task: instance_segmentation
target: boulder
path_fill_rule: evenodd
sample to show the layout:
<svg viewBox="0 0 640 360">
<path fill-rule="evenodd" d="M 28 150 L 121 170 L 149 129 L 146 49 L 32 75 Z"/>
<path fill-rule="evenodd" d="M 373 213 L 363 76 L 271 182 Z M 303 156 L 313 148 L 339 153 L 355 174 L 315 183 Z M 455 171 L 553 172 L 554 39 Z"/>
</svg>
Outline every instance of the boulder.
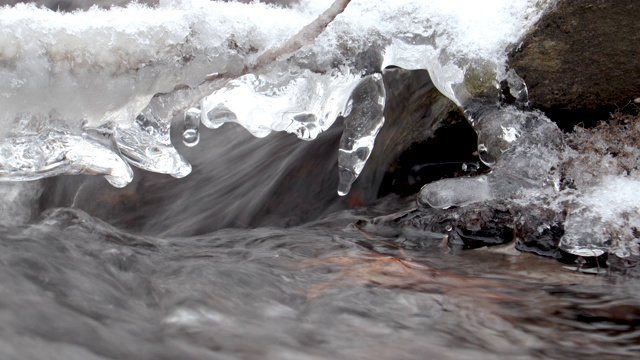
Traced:
<svg viewBox="0 0 640 360">
<path fill-rule="evenodd" d="M 556 6 L 543 17 L 512 54 L 509 64 L 527 82 L 532 106 L 543 111 L 565 129 L 570 129 L 574 124 L 583 123 L 588 125 L 596 120 L 607 118 L 609 113 L 619 108 L 638 109 L 634 106 L 627 106 L 640 96 L 640 22 L 637 17 L 640 12 L 640 2 L 636 0 L 584 0 L 580 1 L 560 0 Z"/>
</svg>

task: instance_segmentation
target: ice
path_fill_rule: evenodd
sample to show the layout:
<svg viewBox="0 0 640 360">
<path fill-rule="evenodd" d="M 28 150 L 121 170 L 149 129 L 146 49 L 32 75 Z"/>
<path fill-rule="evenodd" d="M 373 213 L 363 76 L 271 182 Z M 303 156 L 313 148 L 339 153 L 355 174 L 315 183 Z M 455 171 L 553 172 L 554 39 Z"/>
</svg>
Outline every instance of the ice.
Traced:
<svg viewBox="0 0 640 360">
<path fill-rule="evenodd" d="M 110 148 L 102 145 L 96 140 L 87 134 L 80 136 L 58 131 L 51 130 L 32 135 L 5 139 L 0 145 L 0 175 L 6 181 L 14 181 L 35 180 L 51 176 L 66 174 L 102 174 L 114 187 L 124 187 L 133 179 L 133 173 L 129 165 Z"/>
<path fill-rule="evenodd" d="M 526 85 L 523 79 L 518 76 L 514 69 L 509 69 L 506 74 L 505 80 L 504 80 L 509 88 L 510 95 L 513 97 L 515 101 L 528 107 L 528 90 Z"/>
<path fill-rule="evenodd" d="M 120 150 L 128 162 L 141 168 L 180 177 L 189 173 L 190 167 L 171 145 L 169 139 L 169 126 L 173 116 L 192 105 L 209 92 L 260 63 L 271 60 L 271 50 L 289 46 L 291 51 L 297 50 L 296 44 L 284 43 L 301 29 L 318 15 L 311 12 L 290 11 L 261 4 L 250 5 L 214 3 L 205 1 L 166 2 L 155 10 L 134 4 L 125 9 L 99 10 L 70 14 L 61 14 L 24 5 L 2 9 L 3 26 L 2 41 L 9 66 L 3 69 L 11 80 L 0 100 L 5 122 L 16 123 L 15 119 L 55 113 L 63 128 L 73 130 L 80 123 L 97 126 L 110 121 L 117 124 L 116 138 Z M 197 143 L 197 124 L 190 124 L 186 142 L 190 145 Z M 11 135 L 19 135 L 30 129 L 15 126 Z M 224 74 L 224 81 L 209 80 L 212 74 Z M 332 19 L 320 16 L 319 26 Z M 313 122 L 301 126 L 311 129 L 317 125 Z M 24 26 L 28 16 L 31 26 Z M 301 35 L 308 35 L 312 28 Z"/>
<path fill-rule="evenodd" d="M 247 4 L 198 0 L 163 1 L 155 8 L 132 4 L 125 8 L 99 9 L 69 13 L 60 13 L 21 4 L 0 9 L 0 77 L 0 119 L 3 123 L 0 139 L 33 139 L 32 134 L 60 130 L 71 136 L 81 136 L 82 126 L 97 127 L 112 122 L 117 146 L 104 160 L 121 156 L 130 164 L 148 170 L 180 177 L 189 173 L 190 167 L 171 145 L 168 136 L 172 118 L 181 114 L 184 118 L 183 141 L 191 147 L 200 141 L 195 109 L 199 108 L 201 123 L 214 128 L 225 122 L 236 122 L 257 136 L 265 136 L 272 131 L 285 131 L 310 141 L 330 127 L 338 116 L 346 116 L 349 123 L 360 124 L 349 129 L 340 152 L 341 195 L 346 193 L 366 162 L 383 119 L 380 114 L 385 106 L 380 94 L 371 92 L 371 99 L 353 98 L 352 91 L 389 65 L 429 70 L 439 89 L 461 106 L 469 100 L 469 82 L 464 75 L 478 64 L 487 64 L 495 76 L 475 87 L 493 86 L 502 75 L 506 46 L 514 43 L 552 1 L 517 1 L 495 0 L 483 2 L 464 1 L 428 2 L 412 0 L 389 1 L 303 0 L 286 8 L 257 3 Z M 72 167 L 61 167 L 56 171 L 38 171 L 32 176 L 26 167 L 16 173 L 3 175 L 3 179 L 31 179 L 63 173 L 77 173 Z M 349 108 L 375 109 L 347 116 Z M 56 119 L 43 123 L 36 119 Z M 78 159 L 79 163 L 98 161 Z"/>
<path fill-rule="evenodd" d="M 640 187 L 640 174 L 637 169 L 637 150 L 629 146 L 625 137 L 633 138 L 640 128 L 639 124 L 629 124 L 610 128 L 602 126 L 590 133 L 584 130 L 565 135 L 539 111 L 523 110 L 516 106 L 510 106 L 472 103 L 468 110 L 479 136 L 479 148 L 482 161 L 493 165 L 490 174 L 473 177 L 446 179 L 425 185 L 421 191 L 418 201 L 421 206 L 438 208 L 461 207 L 475 203 L 498 204 L 513 204 L 520 208 L 548 209 L 556 213 L 555 218 L 563 219 L 563 235 L 558 244 L 559 249 L 580 257 L 594 257 L 609 253 L 622 258 L 640 255 L 638 232 L 640 228 L 640 198 L 636 195 Z M 617 152 L 614 157 L 609 152 Z"/>
<path fill-rule="evenodd" d="M 634 233 L 640 226 L 640 201 L 636 195 L 640 187 L 640 180 L 622 176 L 607 175 L 602 178 L 599 184 L 584 190 L 573 203 L 574 210 L 567 216 L 565 228 L 566 234 L 563 238 L 560 245 L 565 251 L 584 256 L 597 256 L 607 252 L 611 252 L 622 258 L 632 255 L 640 255 L 637 237 Z"/>
<path fill-rule="evenodd" d="M 552 170 L 560 163 L 564 146 L 561 131 L 540 112 L 519 109 L 515 106 L 501 106 L 496 104 L 474 103 L 467 107 L 467 113 L 478 134 L 478 150 L 480 158 L 484 163 L 493 167 L 491 173 L 474 178 L 446 179 L 425 185 L 421 191 L 420 200 L 423 204 L 441 208 L 466 205 L 470 203 L 511 198 L 516 197 L 520 191 L 531 188 L 542 189 L 555 187 L 558 180 Z"/>
<path fill-rule="evenodd" d="M 200 137 L 199 129 L 201 113 L 199 109 L 195 108 L 191 108 L 185 112 L 184 117 L 184 128 L 182 136 L 183 142 L 186 146 L 191 147 L 195 146 L 199 143 Z"/>
<path fill-rule="evenodd" d="M 493 198 L 490 187 L 490 180 L 485 176 L 477 177 L 464 177 L 443 181 L 438 181 L 425 185 L 421 190 L 418 202 L 424 206 L 446 209 L 455 206 L 459 207 L 478 202 L 489 200 Z"/>
<path fill-rule="evenodd" d="M 640 179 L 633 179 L 621 176 L 607 176 L 602 179 L 601 183 L 590 192 L 586 193 L 582 202 L 587 207 L 597 213 L 601 214 L 603 220 L 608 222 L 617 221 L 624 218 L 623 214 L 636 217 L 640 214 L 640 202 L 637 195 L 640 185 Z"/>
<path fill-rule="evenodd" d="M 140 114 L 133 125 L 127 128 L 118 129 L 116 133 L 116 140 L 123 157 L 131 164 L 145 170 L 166 174 L 179 178 L 186 176 L 191 172 L 191 166 L 177 151 L 170 142 L 170 135 L 168 127 L 160 127 L 154 122 L 147 119 L 144 114 Z"/>
<path fill-rule="evenodd" d="M 338 116 L 343 115 L 349 96 L 360 80 L 360 76 L 354 76 L 337 69 L 328 74 L 319 74 L 306 70 L 288 69 L 270 76 L 249 74 L 229 82 L 221 89 L 203 99 L 201 104 L 203 125 L 214 129 L 227 122 L 238 123 L 257 137 L 265 137 L 273 131 L 285 131 L 293 134 L 304 140 L 312 140 L 332 125 Z"/>
<path fill-rule="evenodd" d="M 353 93 L 349 100 L 344 122 L 345 129 L 341 138 L 338 158 L 339 176 L 338 195 L 346 195 L 349 191 L 352 183 L 356 180 L 369 157 L 373 148 L 376 136 L 384 123 L 385 87 L 380 74 L 373 74 L 363 79 Z"/>
</svg>

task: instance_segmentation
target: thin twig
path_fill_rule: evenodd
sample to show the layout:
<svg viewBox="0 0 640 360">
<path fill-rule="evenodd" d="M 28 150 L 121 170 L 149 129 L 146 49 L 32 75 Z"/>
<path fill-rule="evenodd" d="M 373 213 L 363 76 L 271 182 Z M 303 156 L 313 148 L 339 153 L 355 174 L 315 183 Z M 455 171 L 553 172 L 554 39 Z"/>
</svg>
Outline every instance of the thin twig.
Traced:
<svg viewBox="0 0 640 360">
<path fill-rule="evenodd" d="M 313 43 L 316 39 L 337 16 L 343 12 L 351 0 L 335 0 L 333 4 L 313 21 L 305 26 L 297 33 L 282 45 L 274 49 L 267 50 L 257 58 L 256 62 L 250 66 L 245 66 L 239 73 L 216 74 L 209 76 L 201 83 L 194 88 L 190 88 L 181 90 L 176 90 L 172 93 L 180 93 L 185 92 L 189 94 L 194 94 L 196 98 L 200 99 L 216 89 L 221 87 L 225 82 L 248 74 L 257 70 L 265 67 L 286 56 L 290 56 L 304 46 Z M 156 94 L 157 97 L 165 94 Z M 172 112 L 171 116 L 176 115 Z"/>
<path fill-rule="evenodd" d="M 316 39 L 337 16 L 343 12 L 351 0 L 335 0 L 332 5 L 313 21 L 301 29 L 298 33 L 288 40 L 281 46 L 275 49 L 269 50 L 259 56 L 255 64 L 251 69 L 252 70 L 266 66 L 285 56 L 289 56 L 297 51 L 305 45 L 313 43 Z"/>
<path fill-rule="evenodd" d="M 192 88 L 176 89 L 168 93 L 158 93 L 153 98 L 162 98 L 158 102 L 164 104 L 172 104 L 163 106 L 166 113 L 157 117 L 170 119 L 187 106 L 196 102 L 220 88 L 229 81 L 263 68 L 271 64 L 280 58 L 291 55 L 297 51 L 305 45 L 312 44 L 316 39 L 338 15 L 342 13 L 352 0 L 335 0 L 332 5 L 313 21 L 308 24 L 278 48 L 266 51 L 260 55 L 254 64 L 249 66 L 245 66 L 241 71 L 219 74 L 213 74 L 205 78 L 203 82 Z"/>
</svg>

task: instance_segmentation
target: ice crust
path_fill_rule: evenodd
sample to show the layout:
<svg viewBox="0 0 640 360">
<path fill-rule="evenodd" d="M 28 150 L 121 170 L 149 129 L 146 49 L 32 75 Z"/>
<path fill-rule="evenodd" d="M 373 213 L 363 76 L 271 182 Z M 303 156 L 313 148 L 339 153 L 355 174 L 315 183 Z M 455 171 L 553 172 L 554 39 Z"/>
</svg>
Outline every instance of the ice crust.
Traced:
<svg viewBox="0 0 640 360">
<path fill-rule="evenodd" d="M 191 170 L 169 141 L 171 119 L 186 112 L 183 133 L 185 144 L 194 145 L 199 141 L 197 113 L 203 125 L 215 128 L 225 122 L 236 122 L 257 136 L 266 136 L 272 131 L 286 131 L 310 141 L 332 125 L 338 116 L 344 116 L 352 125 L 340 151 L 341 180 L 339 193 L 345 194 L 366 162 L 383 119 L 380 114 L 384 108 L 383 94 L 372 91 L 369 99 L 351 96 L 354 90 L 388 65 L 429 70 L 443 92 L 460 105 L 471 97 L 466 95 L 463 74 L 480 58 L 496 75 L 485 84 L 490 87 L 503 75 L 505 48 L 516 41 L 551 2 L 494 0 L 485 2 L 464 1 L 430 2 L 405 0 L 389 1 L 302 0 L 288 9 L 256 2 L 248 4 L 199 0 L 162 1 L 155 9 L 133 3 L 126 8 L 92 9 L 84 12 L 60 13 L 23 4 L 0 8 L 0 119 L 3 123 L 0 138 L 7 142 L 52 130 L 80 136 L 88 128 L 112 127 L 116 146 L 115 155 L 140 168 L 181 177 Z M 35 166 L 14 171 L 8 166 L 1 176 L 5 180 L 27 180 L 58 174 L 38 165 L 26 151 L 19 155 Z M 379 104 L 376 111 L 360 111 L 361 120 L 348 114 L 358 103 Z M 84 159 L 95 169 L 100 167 L 101 158 Z"/>
</svg>

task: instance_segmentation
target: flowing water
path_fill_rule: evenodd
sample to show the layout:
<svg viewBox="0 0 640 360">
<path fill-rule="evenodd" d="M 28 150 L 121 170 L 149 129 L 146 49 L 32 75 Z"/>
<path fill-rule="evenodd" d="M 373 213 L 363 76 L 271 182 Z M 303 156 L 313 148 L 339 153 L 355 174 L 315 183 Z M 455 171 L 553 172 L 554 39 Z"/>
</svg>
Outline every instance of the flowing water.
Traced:
<svg viewBox="0 0 640 360">
<path fill-rule="evenodd" d="M 280 359 L 335 358 L 349 359 L 382 358 L 572 358 L 591 355 L 600 358 L 636 358 L 640 348 L 638 280 L 615 275 L 593 275 L 576 272 L 576 265 L 567 268 L 554 260 L 509 249 L 451 250 L 441 247 L 441 238 L 426 235 L 415 241 L 369 234 L 352 225 L 358 221 L 405 204 L 410 200 L 391 197 L 371 208 L 338 212 L 322 220 L 294 228 L 227 229 L 192 237 L 160 237 L 131 235 L 73 208 L 48 209 L 33 225 L 1 229 L 2 333 L 0 351 L 3 359 L 179 359 L 260 358 Z"/>
<path fill-rule="evenodd" d="M 358 223 L 415 207 L 415 198 L 392 195 L 373 201 L 382 176 L 365 172 L 354 188 L 360 194 L 342 199 L 334 194 L 337 178 L 335 146 L 341 133 L 339 126 L 302 147 L 292 136 L 273 136 L 256 141 L 241 128 L 231 125 L 202 135 L 205 150 L 186 154 L 197 170 L 187 178 L 179 180 L 156 174 L 139 174 L 135 183 L 124 189 L 106 188 L 104 179 L 93 177 L 58 177 L 43 182 L 44 189 L 36 217 L 26 225 L 1 227 L 0 234 L 1 321 L 0 354 L 2 359 L 315 359 L 336 358 L 347 359 L 392 358 L 396 359 L 571 358 L 591 356 L 602 358 L 636 358 L 640 349 L 640 280 L 615 273 L 586 274 L 552 259 L 516 251 L 512 245 L 472 250 L 443 246 L 443 234 L 423 233 L 409 237 L 381 231 L 369 232 Z M 400 105 L 387 108 L 387 117 L 404 121 L 414 116 L 433 123 L 446 112 L 448 101 L 434 90 L 425 73 L 387 72 L 390 84 L 404 83 L 403 92 L 388 91 L 391 102 Z M 381 133 L 380 148 L 391 148 L 396 129 L 390 122 L 387 133 Z M 417 99 L 427 99 L 441 112 L 425 111 Z M 390 160 L 373 156 L 372 161 L 382 165 Z M 315 154 L 313 165 L 307 162 L 309 152 Z"/>
<path fill-rule="evenodd" d="M 637 358 L 640 353 L 640 278 L 636 270 L 604 268 L 581 272 L 581 263 L 564 264 L 554 259 L 517 251 L 513 243 L 470 250 L 447 243 L 446 234 L 419 230 L 401 233 L 383 225 L 368 227 L 374 217 L 399 218 L 416 207 L 416 195 L 384 195 L 393 187 L 387 171 L 410 144 L 427 139 L 457 107 L 437 90 L 426 72 L 388 69 L 384 73 L 386 119 L 368 163 L 346 197 L 338 197 L 338 149 L 343 128 L 343 118 L 312 142 L 301 142 L 294 136 L 279 132 L 258 140 L 236 124 L 227 124 L 215 130 L 201 129 L 199 147 L 182 146 L 180 132 L 172 128 L 172 142 L 193 167 L 193 173 L 183 179 L 137 170 L 132 183 L 121 189 L 113 188 L 100 176 L 61 176 L 30 183 L 1 184 L 3 192 L 17 196 L 4 202 L 0 228 L 0 359 L 415 359 Z M 468 127 L 471 136 L 460 135 L 460 144 L 437 143 L 448 165 L 476 161 L 474 132 Z M 415 169 L 431 168 L 426 155 Z"/>
</svg>

